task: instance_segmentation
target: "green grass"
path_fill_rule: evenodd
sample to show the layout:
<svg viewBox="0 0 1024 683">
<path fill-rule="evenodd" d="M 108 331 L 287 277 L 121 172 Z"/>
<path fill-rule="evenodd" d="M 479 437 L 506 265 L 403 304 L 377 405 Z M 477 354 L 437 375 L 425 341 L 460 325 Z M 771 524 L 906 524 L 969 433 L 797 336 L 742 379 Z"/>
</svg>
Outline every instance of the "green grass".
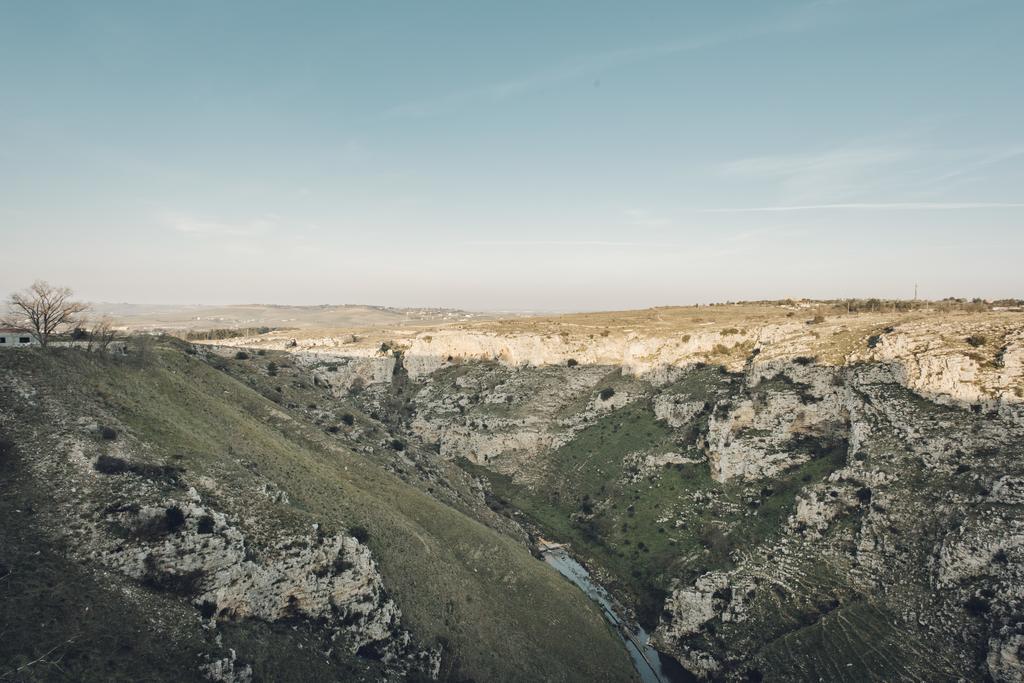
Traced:
<svg viewBox="0 0 1024 683">
<path fill-rule="evenodd" d="M 447 506 L 330 439 L 322 430 L 261 396 L 258 392 L 170 344 L 139 365 L 75 352 L 18 354 L 17 369 L 75 411 L 108 413 L 149 450 L 148 460 L 184 467 L 190 482 L 206 476 L 220 484 L 220 490 L 205 492 L 214 504 L 241 516 L 257 516 L 263 532 L 305 532 L 316 522 L 329 533 L 360 525 L 369 529 L 369 544 L 380 566 L 387 588 L 404 613 L 403 623 L 423 645 L 445 644 L 444 674 L 450 678 L 559 680 L 584 676 L 598 680 L 628 680 L 633 673 L 623 650 L 593 605 L 580 593 L 518 543 Z M 252 494 L 257 485 L 267 479 L 289 494 L 291 505 L 277 505 Z"/>
<path fill-rule="evenodd" d="M 845 443 L 821 444 L 808 442 L 802 445 L 815 456 L 771 480 L 770 489 L 762 484 L 721 484 L 712 480 L 706 463 L 669 466 L 634 483 L 623 460 L 629 452 L 660 453 L 671 451 L 700 455 L 688 436 L 682 438 L 656 417 L 649 402 L 641 399 L 607 415 L 580 432 L 571 442 L 537 459 L 543 475 L 530 478 L 530 485 L 462 460 L 459 465 L 488 481 L 493 494 L 505 505 L 522 511 L 541 532 L 554 540 L 571 543 L 575 554 L 607 571 L 612 576 L 610 587 L 635 608 L 644 627 L 655 626 L 667 590 L 675 579 L 685 584 L 709 570 L 731 568 L 731 552 L 738 548 L 751 548 L 780 533 L 794 507 L 796 495 L 809 482 L 820 480 L 845 463 Z M 714 368 L 699 368 L 672 387 L 675 393 L 690 392 L 694 400 L 712 400 L 728 377 Z M 714 495 L 714 502 L 695 502 L 695 493 Z M 752 495 L 759 500 L 755 513 L 744 501 Z"/>
</svg>

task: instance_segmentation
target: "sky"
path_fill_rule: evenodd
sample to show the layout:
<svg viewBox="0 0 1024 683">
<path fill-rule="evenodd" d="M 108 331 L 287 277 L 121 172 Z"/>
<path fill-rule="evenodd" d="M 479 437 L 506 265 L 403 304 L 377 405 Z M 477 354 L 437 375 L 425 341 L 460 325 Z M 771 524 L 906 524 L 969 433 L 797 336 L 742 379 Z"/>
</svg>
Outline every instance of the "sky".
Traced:
<svg viewBox="0 0 1024 683">
<path fill-rule="evenodd" d="M 72 287 L 81 298 L 107 302 L 341 304 L 457 307 L 478 310 L 603 310 L 745 299 L 871 297 L 951 296 L 1024 297 L 1024 3 L 1019 0 L 802 0 L 695 2 L 268 2 L 0 1 L 0 294 L 42 279 Z"/>
</svg>

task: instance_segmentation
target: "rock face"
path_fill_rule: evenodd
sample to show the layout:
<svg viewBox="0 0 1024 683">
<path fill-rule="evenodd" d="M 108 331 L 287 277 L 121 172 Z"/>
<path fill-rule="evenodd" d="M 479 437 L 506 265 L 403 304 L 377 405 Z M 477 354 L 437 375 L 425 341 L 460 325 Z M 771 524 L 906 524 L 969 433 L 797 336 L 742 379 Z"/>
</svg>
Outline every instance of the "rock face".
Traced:
<svg viewBox="0 0 1024 683">
<path fill-rule="evenodd" d="M 332 640 L 340 638 L 353 653 L 366 644 L 385 642 L 386 658 L 398 661 L 410 639 L 399 631 L 400 612 L 391 600 L 385 598 L 382 581 L 368 549 L 351 536 L 318 534 L 281 539 L 273 548 L 264 549 L 264 561 L 250 560 L 244 535 L 228 523 L 225 516 L 193 502 L 182 505 L 169 501 L 165 505 L 113 511 L 108 519 L 142 541 L 137 545 L 120 544 L 102 555 L 103 563 L 143 583 L 194 595 L 193 602 L 214 619 L 229 620 L 255 618 L 270 622 L 301 617 L 325 622 L 335 629 Z"/>
<path fill-rule="evenodd" d="M 1022 534 L 1024 495 L 1024 347 L 1020 317 L 996 315 L 979 318 L 838 319 L 811 326 L 800 321 L 670 333 L 639 329 L 604 335 L 573 331 L 501 333 L 487 329 L 411 331 L 393 340 L 411 384 L 410 436 L 435 445 L 442 458 L 462 458 L 495 474 L 504 494 L 542 508 L 536 522 L 544 534 L 567 532 L 545 526 L 545 516 L 559 509 L 581 540 L 613 549 L 585 557 L 627 604 L 636 597 L 628 584 L 648 569 L 649 536 L 640 548 L 629 532 L 651 523 L 658 564 L 669 568 L 652 580 L 665 594 L 653 640 L 698 676 L 733 680 L 782 679 L 873 680 L 975 678 L 1021 681 Z M 357 400 L 368 412 L 384 410 L 394 389 L 384 380 L 369 384 Z M 642 445 L 616 447 L 616 433 L 639 419 Z M 615 572 L 625 557 L 633 574 Z"/>
<path fill-rule="evenodd" d="M 31 476 L 53 488 L 43 509 L 32 520 L 75 560 L 96 573 L 122 577 L 124 595 L 133 596 L 132 583 L 148 594 L 167 596 L 191 606 L 188 626 L 196 628 L 207 640 L 205 648 L 219 654 L 194 664 L 203 677 L 213 681 L 242 682 L 253 680 L 252 666 L 221 646 L 221 628 L 257 621 L 282 628 L 308 629 L 316 646 L 308 656 L 327 658 L 343 651 L 349 659 L 371 661 L 377 678 L 399 681 L 411 675 L 437 677 L 442 652 L 418 647 L 401 623 L 402 613 L 388 594 L 370 548 L 342 529 L 329 533 L 315 524 L 299 529 L 287 515 L 288 495 L 274 484 L 262 479 L 245 501 L 233 498 L 221 483 L 208 477 L 193 477 L 179 467 L 149 463 L 147 449 L 121 429 L 101 428 L 94 418 L 69 416 L 66 404 L 32 388 L 20 376 L 5 376 L 27 401 L 26 409 L 43 414 L 46 424 L 57 427 L 40 443 L 22 442 Z M 259 506 L 277 506 L 276 514 L 258 515 Z M 11 422 L 0 415 L 0 437 Z"/>
<path fill-rule="evenodd" d="M 403 437 L 481 477 L 479 494 L 491 507 L 544 536 L 567 542 L 647 626 L 657 646 L 700 677 L 733 680 L 1021 680 L 1024 580 L 1024 323 L 1019 313 L 842 315 L 805 320 L 762 309 L 742 320 L 720 306 L 724 322 L 699 308 L 677 325 L 669 312 L 508 322 L 382 332 L 359 339 L 341 335 L 291 340 L 268 337 L 224 343 L 287 350 L 319 387 L 405 432 Z M 209 565 L 196 595 L 220 612 L 265 618 L 295 611 L 318 619 L 330 608 L 346 615 L 377 596 L 372 569 L 303 573 L 294 567 L 325 567 L 359 552 L 341 534 L 287 548 L 272 544 L 247 566 L 251 583 Z M 394 622 L 385 602 L 359 616 L 364 642 Z M 155 567 L 167 567 L 178 549 L 155 551 Z M 146 560 L 133 559 L 127 566 L 145 581 Z"/>
<path fill-rule="evenodd" d="M 1005 313 L 983 317 L 835 318 L 813 327 L 800 322 L 746 324 L 743 328 L 697 329 L 668 333 L 639 328 L 605 336 L 585 335 L 563 327 L 559 333 L 490 331 L 485 324 L 476 328 L 394 332 L 383 351 L 378 337 L 354 340 L 351 335 L 293 340 L 270 337 L 255 340 L 239 339 L 220 342 L 228 347 L 253 345 L 290 350 L 313 365 L 324 362 L 339 364 L 338 372 L 347 376 L 354 373 L 367 383 L 389 381 L 388 353 L 400 349 L 410 378 L 418 379 L 464 361 L 496 362 L 511 368 L 576 365 L 619 368 L 624 374 L 647 378 L 657 385 L 669 382 L 677 373 L 673 370 L 701 362 L 712 362 L 738 372 L 748 360 L 755 375 L 778 360 L 819 359 L 819 364 L 840 365 L 866 362 L 888 367 L 895 381 L 925 397 L 952 403 L 1002 402 L 1019 404 L 1024 396 L 1024 336 L 1017 313 Z M 966 342 L 967 338 L 985 340 L 976 347 Z"/>
</svg>

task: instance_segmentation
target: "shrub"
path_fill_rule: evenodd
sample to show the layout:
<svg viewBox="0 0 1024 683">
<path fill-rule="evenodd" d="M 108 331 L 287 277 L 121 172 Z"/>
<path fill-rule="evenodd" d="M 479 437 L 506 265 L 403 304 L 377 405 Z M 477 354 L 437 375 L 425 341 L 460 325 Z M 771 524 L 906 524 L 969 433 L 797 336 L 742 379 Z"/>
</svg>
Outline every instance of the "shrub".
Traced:
<svg viewBox="0 0 1024 683">
<path fill-rule="evenodd" d="M 968 336 L 965 340 L 969 345 L 976 348 L 982 346 L 983 346 L 987 343 L 987 339 L 984 335 L 978 334 L 973 334 Z"/>
<path fill-rule="evenodd" d="M 404 451 L 406 447 L 405 443 L 399 439 L 396 438 L 391 440 L 389 445 L 393 450 L 398 451 Z"/>
<path fill-rule="evenodd" d="M 575 367 L 579 364 L 577 360 L 573 358 L 569 358 L 566 363 L 567 367 Z"/>
<path fill-rule="evenodd" d="M 734 327 L 730 327 L 722 330 L 721 333 L 722 336 L 729 336 L 736 335 L 740 333 L 738 329 Z"/>
<path fill-rule="evenodd" d="M 212 517 L 208 515 L 204 515 L 198 520 L 197 529 L 199 534 L 211 534 L 214 530 L 214 521 Z"/>
<path fill-rule="evenodd" d="M 248 353 L 240 350 L 235 354 L 234 358 L 237 360 L 248 360 L 250 357 Z"/>
<path fill-rule="evenodd" d="M 102 474 L 112 475 L 124 473 L 129 471 L 129 464 L 123 459 L 107 455 L 100 455 L 94 464 L 94 469 L 98 472 Z"/>
<path fill-rule="evenodd" d="M 881 339 L 881 335 L 873 335 L 868 338 L 867 343 L 868 348 L 875 348 L 880 343 Z"/>
<path fill-rule="evenodd" d="M 339 429 L 340 428 L 336 425 L 331 425 L 326 428 L 326 431 L 332 434 L 338 433 Z"/>
<path fill-rule="evenodd" d="M 139 464 L 131 463 L 121 458 L 107 455 L 100 455 L 94 463 L 93 467 L 97 472 L 107 475 L 118 475 L 128 473 L 134 474 L 153 481 L 159 481 L 173 485 L 178 485 L 181 474 L 186 470 L 178 467 L 163 465 Z"/>
<path fill-rule="evenodd" d="M 615 395 L 615 391 L 612 387 L 608 387 L 603 389 L 599 392 L 599 397 L 602 401 L 606 401 Z"/>
<path fill-rule="evenodd" d="M 215 615 L 217 606 L 215 602 L 205 600 L 200 606 L 199 608 L 201 616 L 205 619 L 210 619 Z"/>
<path fill-rule="evenodd" d="M 359 525 L 354 525 L 349 530 L 350 535 L 354 537 L 359 543 L 365 544 L 370 539 L 370 532 L 365 526 Z"/>
<path fill-rule="evenodd" d="M 167 528 L 170 532 L 174 532 L 184 526 L 185 522 L 185 516 L 180 507 L 175 505 L 168 507 L 165 511 L 165 519 Z"/>
<path fill-rule="evenodd" d="M 990 602 L 985 598 L 978 596 L 971 596 L 964 604 L 965 611 L 974 616 L 980 616 L 986 613 L 990 610 Z"/>
<path fill-rule="evenodd" d="M 272 361 L 268 363 L 266 370 L 269 376 L 277 376 L 279 370 L 278 365 Z"/>
<path fill-rule="evenodd" d="M 802 366 L 806 366 L 810 365 L 814 363 L 816 359 L 814 357 L 804 356 L 798 356 L 793 359 L 794 363 Z"/>
<path fill-rule="evenodd" d="M 352 426 L 354 423 L 354 416 L 350 413 L 345 413 L 341 415 L 340 419 L 342 423 L 348 426 Z"/>
<path fill-rule="evenodd" d="M 820 324 L 825 321 L 825 317 L 821 314 L 817 314 L 806 324 Z"/>
<path fill-rule="evenodd" d="M 857 490 L 856 495 L 858 499 L 861 503 L 866 504 L 870 502 L 872 497 L 872 490 L 868 487 L 863 487 Z"/>
<path fill-rule="evenodd" d="M 100 427 L 100 436 L 105 440 L 116 440 L 117 436 L 117 432 L 112 428 L 107 426 Z"/>
</svg>

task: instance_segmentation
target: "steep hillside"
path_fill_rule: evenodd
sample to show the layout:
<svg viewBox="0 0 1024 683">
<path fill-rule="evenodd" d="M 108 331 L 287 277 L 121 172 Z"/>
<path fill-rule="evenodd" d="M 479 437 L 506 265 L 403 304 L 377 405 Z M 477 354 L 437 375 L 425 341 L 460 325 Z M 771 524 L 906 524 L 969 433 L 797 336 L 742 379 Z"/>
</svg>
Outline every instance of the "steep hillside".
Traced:
<svg viewBox="0 0 1024 683">
<path fill-rule="evenodd" d="M 532 556 L 516 526 L 487 510 L 472 482 L 434 454 L 396 440 L 386 426 L 333 397 L 283 357 L 270 373 L 247 358 L 223 359 L 179 342 L 138 338 L 124 357 L 67 349 L 0 354 L 0 493 L 0 634 L 0 677 L 18 680 L 369 680 L 437 677 L 453 680 L 628 680 L 633 674 L 624 651 L 597 611 L 581 593 Z"/>
<path fill-rule="evenodd" d="M 236 343 L 287 350 L 317 384 L 403 432 L 409 443 L 435 449 L 486 484 L 488 505 L 538 536 L 565 543 L 637 618 L 660 646 L 700 677 L 761 680 L 1021 680 L 1024 615 L 1024 324 L 1019 313 L 957 313 L 923 310 L 848 315 L 768 307 L 679 309 L 491 323 L 423 331 L 384 331 L 363 340 L 332 334 L 308 336 L 287 347 L 273 337 Z"/>
</svg>

